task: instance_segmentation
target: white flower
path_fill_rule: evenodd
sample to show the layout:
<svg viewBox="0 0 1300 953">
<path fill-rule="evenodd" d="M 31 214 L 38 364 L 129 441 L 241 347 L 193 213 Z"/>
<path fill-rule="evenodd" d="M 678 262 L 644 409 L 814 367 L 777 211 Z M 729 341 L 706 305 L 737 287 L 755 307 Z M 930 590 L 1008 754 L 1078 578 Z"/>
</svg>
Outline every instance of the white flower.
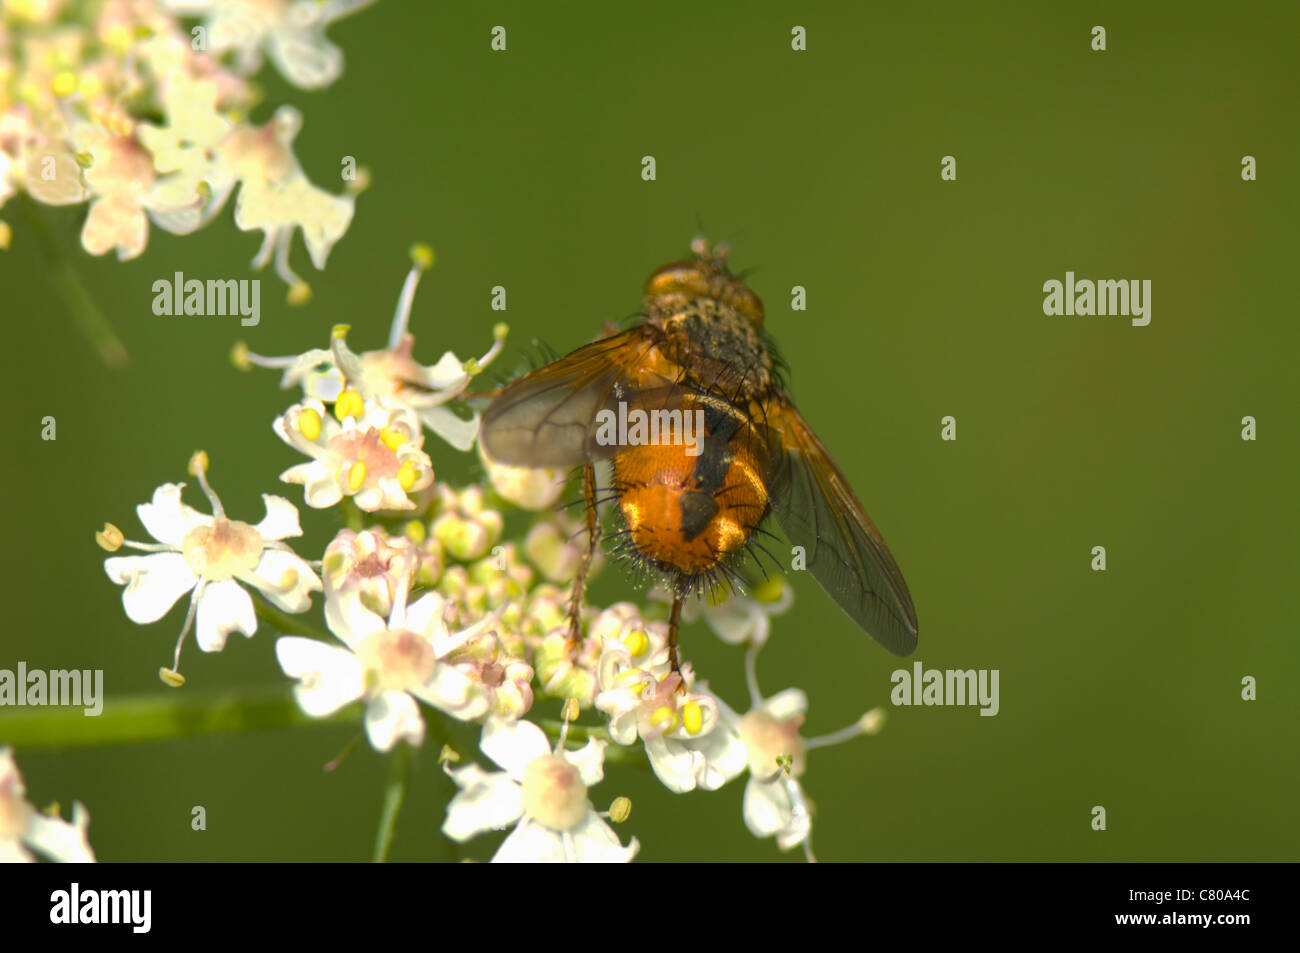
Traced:
<svg viewBox="0 0 1300 953">
<path fill-rule="evenodd" d="M 359 508 L 368 511 L 415 508 L 407 493 L 423 489 L 433 482 L 432 463 L 422 449 L 424 438 L 419 422 L 409 410 L 377 399 L 363 403 L 357 391 L 343 391 L 330 415 L 319 400 L 311 399 L 295 405 L 274 421 L 273 429 L 286 443 L 314 459 L 286 470 L 280 477 L 286 482 L 304 485 L 306 503 L 315 509 L 336 505 L 344 496 L 351 496 Z"/>
<path fill-rule="evenodd" d="M 669 789 L 680 794 L 698 787 L 713 791 L 741 773 L 746 765 L 746 750 L 735 727 L 721 721 L 717 698 L 708 692 L 690 690 L 695 678 L 689 664 L 681 664 L 681 674 L 672 673 L 661 623 L 650 626 L 623 621 L 623 638 L 605 637 L 597 673 L 599 690 L 594 705 L 609 716 L 609 734 L 616 743 L 629 745 L 641 738 L 652 770 Z"/>
<path fill-rule="evenodd" d="M 287 388 L 301 383 L 305 398 L 333 404 L 347 388 L 355 391 L 367 402 L 377 398 L 410 411 L 433 432 L 461 451 L 470 449 L 478 434 L 479 417 L 476 412 L 466 420 L 444 406 L 464 392 L 473 377 L 497 357 L 504 345 L 507 328 L 503 323 L 494 327 L 494 343 L 481 358 L 463 361 L 451 352 L 445 352 L 436 364 L 424 367 L 412 357 L 414 338 L 408 331 L 415 291 L 421 274 L 432 264 L 432 252 L 421 245 L 412 250 L 413 264 L 403 286 L 392 323 L 387 348 L 355 354 L 346 343 L 347 325 L 334 328 L 329 349 L 314 349 L 291 357 L 267 357 L 250 353 L 245 355 L 248 363 L 285 369 L 280 385 Z"/>
<path fill-rule="evenodd" d="M 81 802 L 74 802 L 71 822 L 38 811 L 26 799 L 26 789 L 10 748 L 0 746 L 0 863 L 33 862 L 35 858 L 28 847 L 55 862 L 94 862 L 95 858 L 86 838 L 90 816 Z"/>
<path fill-rule="evenodd" d="M 264 51 L 287 81 L 300 88 L 313 89 L 329 85 L 341 75 L 343 68 L 343 53 L 325 37 L 325 29 L 329 24 L 366 6 L 374 0 L 200 0 L 166 0 L 166 8 L 184 16 L 205 15 L 208 50 L 217 57 L 228 51 L 234 51 L 238 70 L 249 75 L 260 69 Z"/>
<path fill-rule="evenodd" d="M 458 633 L 450 633 L 443 619 L 447 601 L 438 593 L 429 593 L 407 607 L 405 587 L 400 588 L 387 621 L 358 602 L 345 614 L 330 619 L 330 628 L 347 648 L 305 638 L 281 637 L 276 644 L 277 659 L 286 675 L 299 680 L 294 692 L 302 711 L 313 717 L 325 717 L 359 698 L 366 701 L 365 731 L 375 749 L 387 752 L 401 739 L 416 747 L 423 742 L 424 726 L 416 698 L 463 721 L 484 717 L 490 705 L 487 695 L 475 681 L 445 661 L 447 656 L 493 621 L 491 616 Z"/>
<path fill-rule="evenodd" d="M 327 618 L 331 627 L 345 624 L 343 620 L 356 604 L 385 618 L 391 614 L 397 593 L 407 587 L 417 558 L 410 540 L 402 536 L 389 537 L 380 527 L 358 533 L 348 529 L 341 530 L 326 547 L 322 566 Z"/>
<path fill-rule="evenodd" d="M 750 776 L 745 787 L 742 810 L 746 826 L 755 837 L 775 837 L 778 847 L 784 851 L 801 844 L 809 861 L 815 860 L 811 847 L 812 809 L 799 780 L 806 772 L 808 750 L 840 743 L 863 734 L 877 734 L 883 722 L 883 709 L 873 709 L 852 725 L 831 734 L 810 739 L 801 738 L 800 732 L 808 706 L 807 694 L 796 688 L 787 689 L 767 699 L 763 698 L 758 688 L 755 667 L 757 653 L 762 643 L 754 643 L 746 654 L 746 673 L 752 708 L 742 717 L 720 702 L 722 719 L 735 728 L 744 743 Z"/>
<path fill-rule="evenodd" d="M 593 739 L 578 751 L 565 751 L 562 740 L 552 752 L 541 729 L 529 722 L 490 719 L 484 726 L 479 746 L 504 772 L 487 772 L 475 765 L 447 771 L 460 789 L 449 805 L 443 831 L 449 837 L 461 843 L 483 832 L 515 826 L 491 860 L 495 862 L 629 862 L 640 848 L 635 838 L 624 848 L 613 830 L 591 806 L 587 790 L 602 779 L 605 742 Z"/>
<path fill-rule="evenodd" d="M 322 590 L 321 582 L 307 562 L 293 553 L 281 540 L 301 535 L 296 507 L 283 497 L 265 494 L 266 517 L 255 525 L 227 518 L 221 502 L 206 480 L 206 460 L 198 453 L 192 468 L 213 508 L 213 516 L 202 514 L 180 501 L 183 484 L 165 484 L 155 491 L 152 502 L 136 507 L 142 523 L 158 544 L 126 543 L 150 555 L 113 557 L 105 560 L 105 570 L 114 583 L 125 585 L 123 603 L 127 616 L 139 625 L 158 621 L 185 593 L 191 593 L 189 612 L 176 648 L 176 661 L 191 624 L 196 622 L 197 643 L 204 652 L 220 651 L 234 630 L 251 637 L 258 629 L 254 605 L 243 585 L 252 586 L 277 608 L 297 614 L 309 609 L 311 592 Z"/>
</svg>

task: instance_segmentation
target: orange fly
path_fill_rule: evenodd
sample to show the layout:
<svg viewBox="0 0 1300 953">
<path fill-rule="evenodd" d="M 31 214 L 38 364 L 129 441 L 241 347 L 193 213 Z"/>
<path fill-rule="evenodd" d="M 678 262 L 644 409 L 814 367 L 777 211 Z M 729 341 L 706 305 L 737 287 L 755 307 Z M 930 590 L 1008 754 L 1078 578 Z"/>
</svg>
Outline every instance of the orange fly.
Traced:
<svg viewBox="0 0 1300 953">
<path fill-rule="evenodd" d="M 582 468 L 588 547 L 574 581 L 570 609 L 569 647 L 578 645 L 587 572 L 598 541 L 596 461 L 612 461 L 612 495 L 621 524 L 618 552 L 668 581 L 673 597 L 669 626 L 670 663 L 678 671 L 677 632 L 683 600 L 690 594 L 738 580 L 737 569 L 767 516 L 774 515 L 791 543 L 803 549 L 806 568 L 847 614 L 868 634 L 895 655 L 911 654 L 918 641 L 917 615 L 902 573 L 845 478 L 789 399 L 764 328 L 764 309 L 759 297 L 727 269 L 725 252 L 698 238 L 691 247 L 695 257 L 656 269 L 646 281 L 642 323 L 589 344 L 512 382 L 497 395 L 483 415 L 481 439 L 489 457 L 509 465 L 539 468 Z"/>
</svg>

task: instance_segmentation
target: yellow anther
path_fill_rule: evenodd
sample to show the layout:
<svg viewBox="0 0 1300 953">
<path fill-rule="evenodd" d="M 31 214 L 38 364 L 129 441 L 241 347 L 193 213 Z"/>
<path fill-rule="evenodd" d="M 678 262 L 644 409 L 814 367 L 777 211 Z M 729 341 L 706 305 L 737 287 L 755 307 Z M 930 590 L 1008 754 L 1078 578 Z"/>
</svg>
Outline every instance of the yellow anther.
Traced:
<svg viewBox="0 0 1300 953">
<path fill-rule="evenodd" d="M 616 675 L 614 680 L 616 685 L 622 682 L 628 682 L 640 680 L 644 674 L 642 669 L 630 668 L 622 671 Z"/>
<path fill-rule="evenodd" d="M 509 332 L 509 325 L 504 322 L 497 322 L 493 328 L 493 338 L 499 341 L 505 339 Z"/>
<path fill-rule="evenodd" d="M 297 307 L 302 307 L 311 301 L 312 293 L 309 283 L 298 281 L 291 286 L 287 294 L 287 301 L 290 306 Z"/>
<path fill-rule="evenodd" d="M 305 439 L 313 442 L 319 439 L 322 429 L 322 420 L 320 415 L 314 408 L 308 407 L 301 410 L 297 418 L 298 429 Z"/>
<path fill-rule="evenodd" d="M 613 823 L 620 824 L 628 820 L 630 816 L 632 808 L 631 800 L 623 795 L 615 799 L 611 804 L 609 810 L 609 818 Z"/>
<path fill-rule="evenodd" d="M 121 530 L 112 523 L 105 523 L 104 528 L 95 534 L 96 543 L 103 549 L 109 552 L 115 552 L 120 549 L 124 542 L 124 536 Z"/>
<path fill-rule="evenodd" d="M 767 603 L 779 602 L 784 594 L 785 588 L 784 580 L 774 576 L 768 578 L 754 588 L 754 597 L 756 601 Z"/>
<path fill-rule="evenodd" d="M 625 634 L 622 640 L 633 657 L 642 656 L 650 649 L 650 643 L 648 635 L 643 629 L 634 629 Z"/>
<path fill-rule="evenodd" d="M 297 587 L 300 577 L 299 573 L 294 569 L 287 569 L 282 575 L 279 582 L 279 588 L 283 591 L 290 591 Z"/>
<path fill-rule="evenodd" d="M 350 417 L 361 417 L 364 412 L 364 400 L 357 390 L 349 388 L 340 393 L 334 405 L 334 413 L 338 420 L 342 421 Z"/>
<path fill-rule="evenodd" d="M 462 371 L 472 377 L 482 372 L 482 368 L 476 359 L 471 358 L 462 364 Z"/>
<path fill-rule="evenodd" d="M 188 462 L 187 471 L 190 475 L 196 477 L 201 473 L 206 473 L 210 467 L 210 461 L 208 456 L 205 451 L 200 450 L 193 453 Z"/>
<path fill-rule="evenodd" d="M 207 180 L 200 180 L 195 187 L 196 194 L 201 200 L 205 202 L 211 199 L 213 194 L 212 188 L 210 184 Z"/>
<path fill-rule="evenodd" d="M 879 733 L 883 727 L 886 717 L 886 713 L 883 708 L 877 707 L 864 714 L 858 721 L 858 725 L 863 734 L 874 735 Z"/>
<path fill-rule="evenodd" d="M 652 713 L 650 720 L 651 727 L 655 729 L 661 728 L 666 732 L 670 732 L 676 728 L 678 719 L 677 713 L 671 708 L 667 706 L 661 706 Z"/>
<path fill-rule="evenodd" d="M 391 427 L 385 427 L 380 434 L 380 439 L 390 450 L 397 451 L 407 442 L 408 437 L 402 430 Z"/>
<path fill-rule="evenodd" d="M 413 263 L 422 270 L 428 270 L 433 267 L 435 260 L 435 254 L 432 248 L 428 245 L 424 243 L 417 243 L 411 246 L 409 254 Z"/>
<path fill-rule="evenodd" d="M 691 735 L 697 735 L 703 728 L 703 710 L 697 702 L 689 702 L 683 706 L 681 711 L 684 729 Z"/>
<path fill-rule="evenodd" d="M 580 706 L 577 700 L 573 698 L 568 698 L 563 704 L 561 714 L 563 721 L 570 722 L 576 720 L 580 714 Z"/>
<path fill-rule="evenodd" d="M 12 230 L 8 223 L 0 221 L 0 250 L 6 250 L 10 247 L 12 239 Z"/>
<path fill-rule="evenodd" d="M 418 520 L 411 520 L 405 524 L 404 531 L 404 535 L 409 539 L 418 544 L 424 542 L 427 537 L 427 529 L 424 523 Z"/>
<path fill-rule="evenodd" d="M 154 37 L 155 31 L 150 27 L 141 23 L 134 28 L 134 35 L 135 39 L 143 41 L 148 40 Z"/>
<path fill-rule="evenodd" d="M 247 371 L 251 370 L 252 364 L 249 357 L 250 351 L 245 341 L 237 341 L 232 347 L 230 353 L 230 359 L 233 366 L 242 371 Z"/>
<path fill-rule="evenodd" d="M 90 169 L 94 164 L 94 154 L 87 150 L 83 150 L 75 153 L 74 158 L 78 166 L 83 169 Z"/>
<path fill-rule="evenodd" d="M 412 488 L 419 476 L 419 471 L 416 464 L 408 460 L 403 463 L 399 468 L 397 476 L 399 482 L 403 490 L 408 491 Z"/>
<path fill-rule="evenodd" d="M 449 745 L 444 745 L 439 755 L 439 764 L 458 763 L 461 759 L 459 753 Z"/>
<path fill-rule="evenodd" d="M 185 684 L 186 680 L 179 672 L 165 667 L 160 667 L 159 672 L 159 679 L 170 687 L 178 688 Z"/>
<path fill-rule="evenodd" d="M 337 324 L 331 330 L 331 337 L 342 341 L 351 330 L 350 325 L 344 324 Z"/>
<path fill-rule="evenodd" d="M 56 97 L 63 98 L 69 96 L 76 92 L 78 82 L 76 74 L 72 71 L 64 69 L 56 73 L 51 84 L 51 90 Z"/>
<path fill-rule="evenodd" d="M 349 469 L 347 477 L 349 487 L 354 493 L 360 489 L 365 482 L 367 471 L 364 462 L 356 461 Z"/>
</svg>

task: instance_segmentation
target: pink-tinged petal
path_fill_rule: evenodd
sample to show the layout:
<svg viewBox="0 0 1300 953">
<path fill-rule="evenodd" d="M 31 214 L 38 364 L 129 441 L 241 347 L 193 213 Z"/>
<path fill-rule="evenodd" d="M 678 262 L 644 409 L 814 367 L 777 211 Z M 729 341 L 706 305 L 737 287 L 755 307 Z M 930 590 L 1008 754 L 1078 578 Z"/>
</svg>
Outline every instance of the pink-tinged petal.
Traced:
<svg viewBox="0 0 1300 953">
<path fill-rule="evenodd" d="M 255 610 L 250 596 L 234 578 L 207 584 L 199 598 L 196 622 L 196 639 L 202 651 L 211 652 L 222 650 L 230 633 L 238 631 L 247 636 L 254 634 L 257 627 Z"/>
<path fill-rule="evenodd" d="M 633 837 L 626 847 L 621 844 L 615 831 L 593 811 L 589 811 L 579 826 L 564 836 L 569 839 L 569 854 L 572 861 L 580 863 L 629 863 L 639 851 L 639 842 Z"/>
<path fill-rule="evenodd" d="M 239 578 L 258 589 L 266 598 L 279 608 L 292 613 L 302 613 L 310 607 L 310 592 L 322 591 L 322 583 L 308 563 L 292 552 L 274 549 L 265 549 L 252 573 L 241 574 Z"/>
<path fill-rule="evenodd" d="M 95 863 L 95 857 L 87 838 L 89 814 L 80 802 L 74 802 L 72 822 L 35 812 L 30 818 L 24 840 L 35 850 L 55 862 Z"/>
<path fill-rule="evenodd" d="M 193 589 L 199 580 L 179 553 L 158 553 L 145 556 L 113 557 L 105 560 L 105 569 L 110 579 L 119 584 L 124 584 L 123 603 L 128 618 L 138 624 L 152 623 L 162 618 L 183 595 Z"/>
<path fill-rule="evenodd" d="M 751 833 L 758 837 L 770 837 L 787 827 L 793 818 L 793 810 L 788 793 L 779 780 L 764 782 L 751 777 L 748 781 L 745 789 L 742 808 L 744 820 Z"/>
<path fill-rule="evenodd" d="M 699 753 L 704 761 L 696 766 L 696 780 L 699 787 L 705 790 L 716 790 L 743 772 L 748 766 L 748 751 L 738 733 L 726 726 L 720 725 L 708 734 L 682 742 L 688 748 Z"/>
<path fill-rule="evenodd" d="M 379 694 L 369 702 L 364 719 L 366 733 L 373 747 L 379 751 L 389 751 L 399 740 L 404 740 L 413 746 L 419 746 L 423 741 L 425 727 L 415 700 L 410 695 L 400 691 L 387 691 Z"/>
<path fill-rule="evenodd" d="M 444 406 L 439 405 L 420 409 L 419 416 L 423 424 L 457 450 L 468 451 L 473 445 L 479 430 L 479 416 L 476 412 L 469 420 L 462 419 Z"/>
<path fill-rule="evenodd" d="M 480 749 L 516 781 L 521 782 L 527 765 L 537 758 L 550 754 L 550 746 L 544 733 L 537 725 L 521 720 L 512 722 L 492 717 L 484 725 L 480 741 Z"/>
<path fill-rule="evenodd" d="M 264 540 L 275 541 L 302 535 L 297 508 L 288 500 L 278 495 L 262 494 L 267 513 L 266 517 L 255 527 Z"/>
<path fill-rule="evenodd" d="M 150 503 L 142 504 L 136 508 L 141 522 L 152 537 L 165 544 L 179 548 L 187 534 L 197 526 L 212 526 L 213 518 L 200 513 L 181 501 L 182 484 L 166 484 L 157 488 Z"/>
<path fill-rule="evenodd" d="M 448 805 L 447 816 L 442 829 L 447 836 L 459 842 L 463 842 L 483 832 L 502 829 L 516 822 L 523 814 L 521 787 L 504 773 L 486 772 L 477 765 L 472 764 L 460 769 L 452 769 L 449 773 L 460 790 Z"/>
<path fill-rule="evenodd" d="M 582 783 L 589 788 L 600 782 L 603 778 L 603 770 L 604 752 L 609 742 L 591 738 L 584 747 L 575 751 L 565 751 L 564 756 L 569 762 L 578 768 Z"/>
<path fill-rule="evenodd" d="M 364 695 L 364 669 L 359 660 L 347 649 L 306 638 L 289 636 L 278 639 L 276 643 L 277 660 L 285 674 L 299 681 L 294 690 L 296 699 L 301 709 L 311 717 L 326 717 Z"/>
<path fill-rule="evenodd" d="M 789 688 L 778 693 L 764 702 L 762 707 L 770 715 L 777 720 L 784 721 L 790 718 L 804 715 L 808 709 L 808 700 L 805 692 L 797 688 Z"/>
<path fill-rule="evenodd" d="M 492 863 L 562 863 L 569 859 L 566 855 L 563 841 L 560 834 L 538 823 L 524 819 L 506 839 L 491 860 Z"/>
<path fill-rule="evenodd" d="M 81 240 L 84 250 L 93 255 L 101 255 L 117 247 L 119 260 L 128 260 L 139 256 L 146 246 L 148 234 L 148 220 L 143 210 L 132 197 L 124 193 L 97 198 L 92 203 L 82 229 Z"/>
</svg>

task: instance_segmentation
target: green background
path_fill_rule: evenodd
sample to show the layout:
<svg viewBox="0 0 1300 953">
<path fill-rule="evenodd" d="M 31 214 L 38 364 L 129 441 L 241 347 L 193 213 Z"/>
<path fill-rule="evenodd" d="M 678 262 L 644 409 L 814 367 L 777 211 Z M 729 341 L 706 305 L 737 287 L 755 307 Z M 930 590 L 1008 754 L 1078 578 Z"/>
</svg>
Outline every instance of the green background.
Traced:
<svg viewBox="0 0 1300 953">
<path fill-rule="evenodd" d="M 262 273 L 262 322 L 153 316 L 151 282 L 163 276 L 244 277 L 260 239 L 222 219 L 189 238 L 153 232 L 146 255 L 128 264 L 89 258 L 75 244 L 83 210 L 42 210 L 68 256 L 132 353 L 125 372 L 100 365 L 76 330 L 14 203 L 3 212 L 16 234 L 0 261 L 10 439 L 3 479 L 7 529 L 2 667 L 103 668 L 110 696 L 157 691 L 184 608 L 148 628 L 127 622 L 90 535 L 108 519 L 139 538 L 134 508 L 202 446 L 229 512 L 259 518 L 262 491 L 302 497 L 275 477 L 297 459 L 268 426 L 290 399 L 271 371 L 241 376 L 227 361 L 236 338 L 269 355 L 322 346 L 333 323 L 349 322 L 355 348 L 382 346 L 412 241 L 428 240 L 439 255 L 416 300 L 417 354 L 480 354 L 489 341 L 491 286 L 508 288 L 511 368 L 534 337 L 563 352 L 639 308 L 641 283 L 652 268 L 682 256 L 697 227 L 733 243 L 733 259 L 768 305 L 768 325 L 792 368 L 792 394 L 852 482 L 903 567 L 922 623 L 917 658 L 927 667 L 999 669 L 1002 711 L 988 719 L 972 708 L 893 708 L 882 735 L 812 754 L 804 785 L 818 807 L 813 840 L 821 859 L 1296 859 L 1297 622 L 1296 237 L 1298 150 L 1295 4 L 908 4 L 899 10 L 854 3 L 444 4 L 389 1 L 331 28 L 347 57 L 346 75 L 326 92 L 294 91 L 265 69 L 265 115 L 288 100 L 306 115 L 296 150 L 313 181 L 337 191 L 341 156 L 352 155 L 375 179 L 324 273 L 314 273 L 298 241 L 294 263 L 316 292 L 308 308 L 288 309 L 279 280 Z M 366 859 L 374 836 L 387 764 L 363 744 L 331 775 L 320 770 L 356 733 L 348 725 L 104 748 L 18 751 L 33 801 L 85 801 L 101 860 Z M 806 735 L 832 731 L 888 699 L 896 660 L 862 635 L 804 575 L 758 666 L 768 694 L 795 684 L 811 694 Z M 626 793 L 643 860 L 798 859 L 745 832 L 740 781 L 714 793 L 672 796 L 645 770 L 616 765 L 593 795 L 599 807 Z M 1081 277 L 1151 279 L 1153 320 L 1044 316 L 1042 283 L 1069 270 Z M 214 656 L 186 653 L 187 692 L 284 686 L 268 631 Z M 431 743 L 422 752 L 391 856 L 405 860 L 446 857 L 436 832 L 447 793 Z M 741 655 L 697 624 L 682 633 L 688 656 L 724 697 L 742 703 Z M 593 596 L 604 603 L 636 594 L 618 572 L 605 572 Z M 313 546 L 329 538 L 332 515 L 302 510 Z M 433 448 L 440 477 L 470 477 L 467 462 Z M 507 27 L 508 53 L 489 51 L 492 25 Z M 791 286 L 807 287 L 808 311 L 790 311 Z M 790 51 L 793 24 L 807 27 L 808 51 Z M 57 442 L 39 440 L 42 416 L 57 417 Z M 1092 25 L 1107 27 L 1108 50 L 1090 51 Z M 958 181 L 940 181 L 942 156 L 957 157 Z M 656 156 L 658 181 L 641 181 L 640 158 Z M 190 830 L 191 806 L 207 807 L 207 831 Z M 1259 181 L 1241 181 L 1245 154 L 1257 156 Z M 939 440 L 944 415 L 957 417 L 958 440 Z M 1239 439 L 1246 414 L 1258 419 L 1258 441 Z M 1090 571 L 1094 545 L 1108 551 L 1107 572 Z M 1245 675 L 1258 678 L 1258 701 L 1240 699 Z M 1107 808 L 1107 831 L 1090 829 L 1092 806 Z M 487 858 L 495 840 L 479 840 L 467 854 Z"/>
</svg>

